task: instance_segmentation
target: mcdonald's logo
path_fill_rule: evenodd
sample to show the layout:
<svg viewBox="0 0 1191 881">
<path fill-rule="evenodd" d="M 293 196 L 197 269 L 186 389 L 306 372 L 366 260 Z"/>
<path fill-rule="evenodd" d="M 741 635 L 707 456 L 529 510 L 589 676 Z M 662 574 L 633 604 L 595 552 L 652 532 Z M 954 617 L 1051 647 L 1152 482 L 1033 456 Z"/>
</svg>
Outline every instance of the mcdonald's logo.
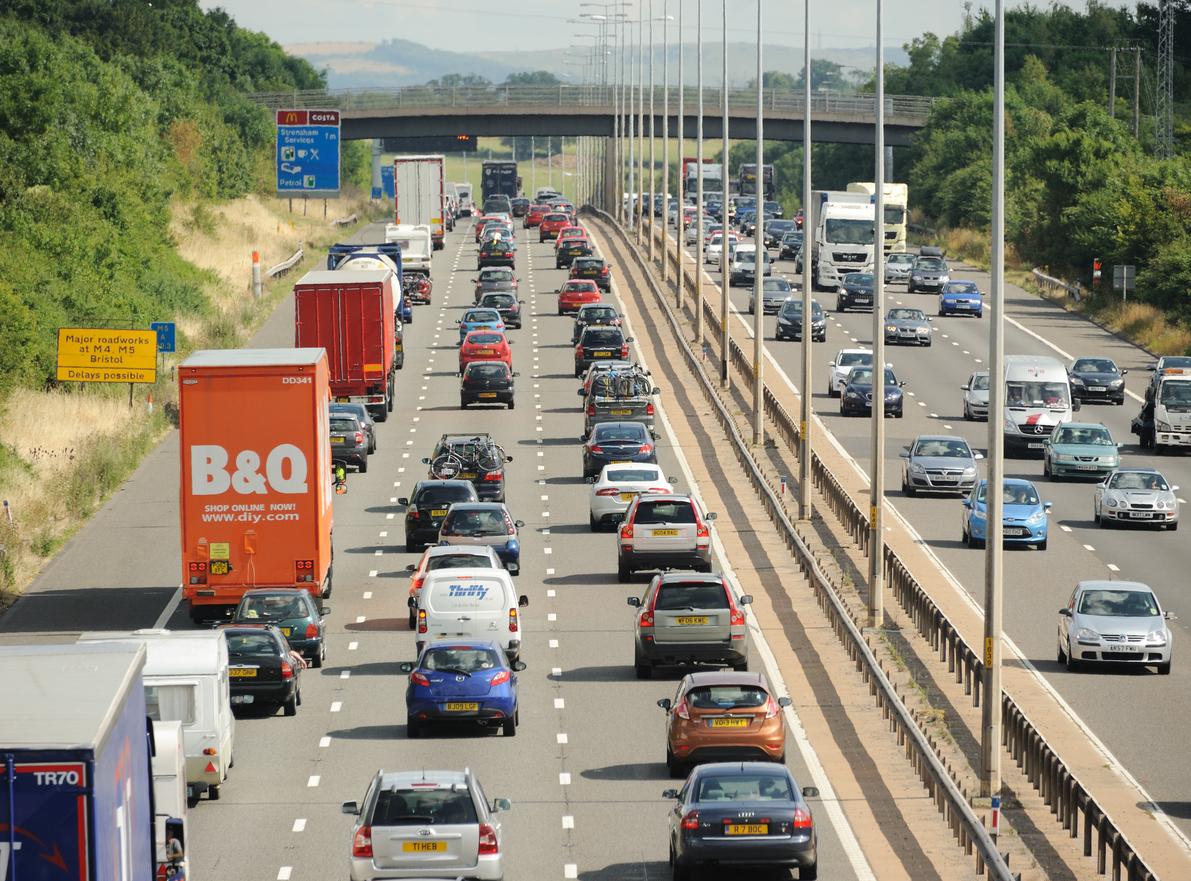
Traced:
<svg viewBox="0 0 1191 881">
<path fill-rule="evenodd" d="M 277 125 L 304 125 L 308 124 L 308 111 L 304 110 L 290 109 L 282 109 L 277 111 L 276 115 Z"/>
</svg>

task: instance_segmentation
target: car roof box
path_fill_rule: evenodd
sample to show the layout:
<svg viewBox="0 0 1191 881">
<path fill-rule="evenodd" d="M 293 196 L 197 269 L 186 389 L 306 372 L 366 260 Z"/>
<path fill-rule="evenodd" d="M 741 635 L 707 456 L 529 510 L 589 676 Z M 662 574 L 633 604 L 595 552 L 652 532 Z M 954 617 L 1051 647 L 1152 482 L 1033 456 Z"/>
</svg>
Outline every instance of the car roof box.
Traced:
<svg viewBox="0 0 1191 881">
<path fill-rule="evenodd" d="M 944 253 L 942 248 L 937 246 L 922 246 L 919 250 L 920 256 L 933 257 L 943 257 Z"/>
</svg>

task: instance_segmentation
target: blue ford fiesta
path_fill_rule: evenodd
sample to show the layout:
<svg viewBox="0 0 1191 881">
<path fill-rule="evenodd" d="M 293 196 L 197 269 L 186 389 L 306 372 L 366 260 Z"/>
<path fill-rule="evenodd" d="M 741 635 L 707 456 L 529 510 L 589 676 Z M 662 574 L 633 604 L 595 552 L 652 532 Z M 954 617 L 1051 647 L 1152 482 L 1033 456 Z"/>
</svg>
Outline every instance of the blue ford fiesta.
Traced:
<svg viewBox="0 0 1191 881">
<path fill-rule="evenodd" d="M 519 723 L 518 700 L 518 673 L 527 666 L 521 661 L 509 662 L 502 648 L 495 642 L 483 640 L 433 641 L 423 649 L 417 662 L 402 664 L 400 669 L 410 675 L 406 695 L 408 737 L 419 738 L 432 724 L 462 722 L 501 728 L 503 736 L 514 736 Z"/>
<path fill-rule="evenodd" d="M 1028 480 L 1006 478 L 1003 482 L 1003 541 L 1005 545 L 1034 545 L 1040 550 L 1046 550 L 1048 533 L 1048 515 L 1051 508 L 1051 502 L 1042 502 L 1034 485 Z M 983 547 L 987 532 L 987 481 L 981 480 L 963 501 L 963 540 L 972 548 Z"/>
</svg>

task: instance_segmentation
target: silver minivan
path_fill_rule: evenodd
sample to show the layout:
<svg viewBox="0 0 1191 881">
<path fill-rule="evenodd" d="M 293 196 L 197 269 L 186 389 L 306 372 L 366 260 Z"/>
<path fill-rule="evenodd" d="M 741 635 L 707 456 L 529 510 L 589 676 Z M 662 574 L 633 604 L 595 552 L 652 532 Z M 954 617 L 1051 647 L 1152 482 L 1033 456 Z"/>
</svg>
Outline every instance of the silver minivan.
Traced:
<svg viewBox="0 0 1191 881">
<path fill-rule="evenodd" d="M 342 812 L 355 817 L 351 840 L 350 881 L 378 881 L 382 879 L 468 878 L 480 881 L 504 881 L 503 836 L 499 814 L 512 808 L 509 800 L 498 797 L 489 802 L 471 770 L 376 771 L 361 802 L 350 801 L 342 803 Z"/>
</svg>

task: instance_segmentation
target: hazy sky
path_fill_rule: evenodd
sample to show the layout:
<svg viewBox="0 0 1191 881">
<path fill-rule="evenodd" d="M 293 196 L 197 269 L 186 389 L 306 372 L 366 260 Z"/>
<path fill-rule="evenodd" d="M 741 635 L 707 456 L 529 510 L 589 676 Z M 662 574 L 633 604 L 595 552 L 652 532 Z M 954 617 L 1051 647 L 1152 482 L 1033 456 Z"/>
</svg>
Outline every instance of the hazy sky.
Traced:
<svg viewBox="0 0 1191 881">
<path fill-rule="evenodd" d="M 326 0 L 200 0 L 204 8 L 222 6 L 243 26 L 265 32 L 282 44 L 324 41 L 374 41 L 398 37 L 438 48 L 460 51 L 509 50 L 568 46 L 578 32 L 595 32 L 596 27 L 567 23 L 581 12 L 601 13 L 601 8 L 619 4 L 571 0 Z M 874 45 L 875 3 L 871 0 L 816 0 L 812 6 L 812 40 L 827 48 L 850 48 Z M 897 47 L 926 31 L 949 35 L 960 27 L 964 4 L 959 0 L 885 0 L 885 44 Z M 800 46 L 803 41 L 803 4 L 797 0 L 764 0 L 765 42 Z M 704 0 L 704 36 L 721 35 L 722 2 L 728 3 L 730 40 L 754 39 L 756 3 L 751 0 Z M 697 0 L 684 0 L 684 36 L 693 43 Z M 652 0 L 653 13 L 660 16 L 665 2 L 674 16 L 680 0 Z M 651 0 L 629 0 L 627 11 L 632 15 Z M 1083 11 L 1087 0 L 1071 0 L 1066 4 Z M 1009 6 L 1023 5 L 1024 0 L 1007 0 Z M 977 0 L 973 8 L 993 5 Z M 1120 6 L 1124 0 L 1109 0 Z"/>
</svg>

